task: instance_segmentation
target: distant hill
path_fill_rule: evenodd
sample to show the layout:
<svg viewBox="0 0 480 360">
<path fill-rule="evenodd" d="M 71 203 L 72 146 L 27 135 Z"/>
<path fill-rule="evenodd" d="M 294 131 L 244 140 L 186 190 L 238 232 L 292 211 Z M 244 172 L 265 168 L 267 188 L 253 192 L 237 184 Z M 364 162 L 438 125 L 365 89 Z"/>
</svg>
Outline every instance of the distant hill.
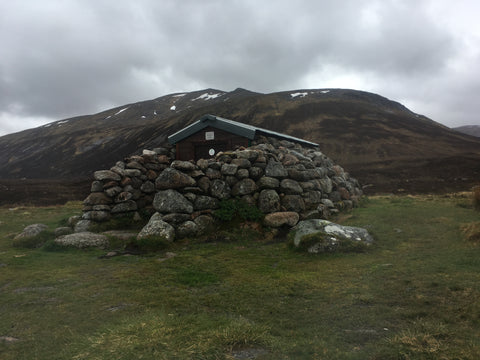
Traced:
<svg viewBox="0 0 480 360">
<path fill-rule="evenodd" d="M 265 94 L 239 89 L 229 92 L 212 89 L 191 92 L 170 94 L 151 100 L 128 104 L 98 113 L 61 120 L 36 128 L 0 137 L 0 179 L 68 179 L 72 180 L 90 179 L 94 170 L 109 168 L 118 160 L 147 148 L 160 147 L 169 135 L 193 122 L 205 114 L 212 114 L 287 134 L 318 143 L 322 151 L 353 174 L 373 192 L 406 190 L 412 192 L 447 191 L 472 185 L 480 176 L 480 140 L 460 133 L 413 112 L 399 103 L 373 93 L 344 89 L 295 90 Z"/>
<path fill-rule="evenodd" d="M 478 137 L 480 137 L 480 125 L 468 125 L 466 126 L 462 126 L 454 128 L 452 129 L 459 132 L 470 135 Z"/>
</svg>

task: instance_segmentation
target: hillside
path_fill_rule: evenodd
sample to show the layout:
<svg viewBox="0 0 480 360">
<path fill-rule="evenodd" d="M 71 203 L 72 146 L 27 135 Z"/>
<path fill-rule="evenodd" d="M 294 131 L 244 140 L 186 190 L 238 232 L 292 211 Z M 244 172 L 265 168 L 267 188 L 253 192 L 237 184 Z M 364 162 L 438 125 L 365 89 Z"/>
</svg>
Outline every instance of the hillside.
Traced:
<svg viewBox="0 0 480 360">
<path fill-rule="evenodd" d="M 480 137 L 480 125 L 465 125 L 467 126 L 462 126 L 454 128 L 452 129 L 459 132 L 470 135 L 478 137 Z"/>
<path fill-rule="evenodd" d="M 151 100 L 129 104 L 95 114 L 60 120 L 44 126 L 0 137 L 0 179 L 7 179 L 30 179 L 75 180 L 90 179 L 93 171 L 110 167 L 119 159 L 147 148 L 157 147 L 166 141 L 166 137 L 208 113 L 295 136 L 319 143 L 322 151 L 349 171 L 373 192 L 405 190 L 411 192 L 439 192 L 470 187 L 480 176 L 480 139 L 459 133 L 411 111 L 402 105 L 378 95 L 360 91 L 341 89 L 300 90 L 263 94 L 237 89 L 231 92 L 207 89 L 188 93 L 171 94 Z M 21 186 L 11 182 L 4 187 Z"/>
</svg>

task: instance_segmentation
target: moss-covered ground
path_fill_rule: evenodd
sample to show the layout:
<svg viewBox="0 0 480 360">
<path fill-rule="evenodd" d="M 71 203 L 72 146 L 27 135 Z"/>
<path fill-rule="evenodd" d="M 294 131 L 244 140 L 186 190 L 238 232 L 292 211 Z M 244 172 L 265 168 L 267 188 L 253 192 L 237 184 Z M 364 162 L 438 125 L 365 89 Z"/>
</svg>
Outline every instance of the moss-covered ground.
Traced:
<svg viewBox="0 0 480 360">
<path fill-rule="evenodd" d="M 58 207 L 0 208 L 0 359 L 228 359 L 253 357 L 260 359 L 479 359 L 480 352 L 480 246 L 475 237 L 469 239 L 462 230 L 480 220 L 469 199 L 461 196 L 385 196 L 366 199 L 361 207 L 335 220 L 343 224 L 367 228 L 376 238 L 376 245 L 361 253 L 310 255 L 294 250 L 283 241 L 265 236 L 263 232 L 240 225 L 228 232 L 198 239 L 182 240 L 159 252 L 105 258 L 102 250 L 74 250 L 50 251 L 12 247 L 12 237 L 30 223 L 43 222 L 52 230 L 70 216 L 80 212 L 80 204 L 72 203 Z"/>
</svg>

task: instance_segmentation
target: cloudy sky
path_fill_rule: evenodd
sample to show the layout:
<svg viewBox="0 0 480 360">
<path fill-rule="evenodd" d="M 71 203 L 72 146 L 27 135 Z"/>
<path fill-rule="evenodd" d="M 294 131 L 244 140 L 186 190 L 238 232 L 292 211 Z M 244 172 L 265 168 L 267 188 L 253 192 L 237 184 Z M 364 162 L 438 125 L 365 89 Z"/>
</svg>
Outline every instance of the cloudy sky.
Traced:
<svg viewBox="0 0 480 360">
<path fill-rule="evenodd" d="M 240 87 L 264 93 L 287 90 L 314 88 L 349 88 L 370 91 L 400 102 L 414 111 L 451 127 L 472 124 L 480 125 L 480 2 L 475 0 L 145 0 L 0 0 L 0 136 L 63 118 L 93 113 L 128 103 L 155 98 L 169 93 L 214 88 L 227 91 Z"/>
</svg>

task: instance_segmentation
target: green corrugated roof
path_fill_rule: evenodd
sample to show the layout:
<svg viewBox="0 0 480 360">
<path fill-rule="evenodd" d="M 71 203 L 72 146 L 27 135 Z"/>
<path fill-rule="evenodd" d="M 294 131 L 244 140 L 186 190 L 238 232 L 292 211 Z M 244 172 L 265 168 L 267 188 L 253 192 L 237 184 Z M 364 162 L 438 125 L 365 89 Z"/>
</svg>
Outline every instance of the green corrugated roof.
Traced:
<svg viewBox="0 0 480 360">
<path fill-rule="evenodd" d="M 270 136 L 277 137 L 311 146 L 318 146 L 318 144 L 280 133 L 256 127 L 231 120 L 208 114 L 203 116 L 197 121 L 173 134 L 168 137 L 169 143 L 174 144 L 188 137 L 209 126 L 235 134 L 253 140 L 258 132 Z"/>
</svg>

